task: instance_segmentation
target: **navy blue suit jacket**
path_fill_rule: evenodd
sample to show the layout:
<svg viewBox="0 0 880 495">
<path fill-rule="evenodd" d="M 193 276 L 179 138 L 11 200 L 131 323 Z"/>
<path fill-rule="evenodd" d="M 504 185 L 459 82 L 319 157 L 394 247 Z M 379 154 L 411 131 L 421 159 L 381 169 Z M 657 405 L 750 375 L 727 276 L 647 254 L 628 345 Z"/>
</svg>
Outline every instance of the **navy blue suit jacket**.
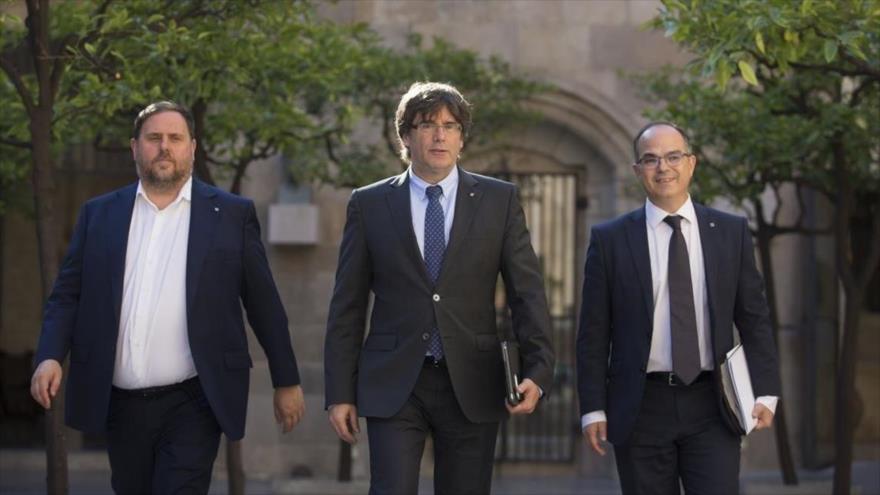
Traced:
<svg viewBox="0 0 880 495">
<path fill-rule="evenodd" d="M 653 328 L 653 288 L 644 206 L 621 217 L 596 226 L 592 230 L 586 261 L 581 317 L 577 340 L 578 387 L 581 414 L 604 409 L 608 420 L 608 440 L 616 444 L 625 444 L 635 423 L 643 396 Z M 719 365 L 734 344 L 733 326 L 737 328 L 748 359 L 755 396 L 781 395 L 776 351 L 762 279 L 755 265 L 753 246 L 746 219 L 694 204 L 700 232 L 708 294 L 711 344 L 713 352 L 715 386 L 720 387 Z"/>
<path fill-rule="evenodd" d="M 268 359 L 273 387 L 299 384 L 298 371 L 289 336 L 287 319 L 271 274 L 260 237 L 260 228 L 252 202 L 193 179 L 186 273 L 186 301 L 189 344 L 198 375 L 208 401 L 224 433 L 232 440 L 243 438 L 251 362 L 241 307 L 246 309 L 248 319 Z M 119 324 L 128 234 L 137 188 L 134 184 L 88 201 L 82 206 L 69 249 L 45 308 L 42 330 L 35 358 L 36 364 L 50 358 L 62 362 L 70 352 L 65 415 L 66 424 L 83 431 L 94 432 L 106 430 Z"/>
</svg>

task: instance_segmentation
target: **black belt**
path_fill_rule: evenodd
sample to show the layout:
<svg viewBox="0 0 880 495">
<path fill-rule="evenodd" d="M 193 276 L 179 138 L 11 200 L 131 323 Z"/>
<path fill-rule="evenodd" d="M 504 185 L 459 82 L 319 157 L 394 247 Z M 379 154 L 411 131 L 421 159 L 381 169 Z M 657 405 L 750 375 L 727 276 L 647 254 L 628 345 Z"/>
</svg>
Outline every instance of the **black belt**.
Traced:
<svg viewBox="0 0 880 495">
<path fill-rule="evenodd" d="M 441 358 L 442 359 L 437 359 L 433 356 L 429 355 L 426 355 L 424 361 L 424 366 L 429 367 L 427 366 L 434 367 L 445 367 L 446 363 L 445 359 Z"/>
<path fill-rule="evenodd" d="M 685 383 L 673 372 L 649 372 L 647 375 L 647 379 L 651 381 L 664 383 L 670 386 L 685 386 Z M 692 385 L 696 383 L 709 380 L 711 377 L 711 371 L 702 371 L 694 380 L 691 384 Z"/>
<path fill-rule="evenodd" d="M 201 387 L 197 376 L 178 383 L 167 385 L 135 389 L 124 389 L 113 386 L 111 391 L 119 396 L 124 397 L 155 398 L 178 390 L 190 391 L 197 390 Z"/>
</svg>

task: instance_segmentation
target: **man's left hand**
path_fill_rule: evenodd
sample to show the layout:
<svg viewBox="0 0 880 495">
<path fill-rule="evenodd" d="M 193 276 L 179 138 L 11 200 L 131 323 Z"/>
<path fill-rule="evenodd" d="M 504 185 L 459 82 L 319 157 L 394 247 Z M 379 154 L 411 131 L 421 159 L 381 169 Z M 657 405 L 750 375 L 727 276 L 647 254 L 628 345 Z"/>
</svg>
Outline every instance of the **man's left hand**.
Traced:
<svg viewBox="0 0 880 495">
<path fill-rule="evenodd" d="M 303 416 L 305 412 L 304 398 L 302 388 L 299 384 L 294 386 L 281 387 L 275 388 L 274 397 L 274 411 L 276 422 L 282 425 L 283 433 L 288 433 L 296 426 Z"/>
<path fill-rule="evenodd" d="M 768 428 L 772 425 L 774 414 L 767 407 L 760 403 L 756 403 L 752 412 L 752 417 L 756 419 L 756 424 L 755 429 L 758 430 Z"/>
<path fill-rule="evenodd" d="M 522 399 L 519 404 L 514 407 L 505 401 L 506 407 L 510 414 L 514 415 L 523 414 L 531 414 L 535 409 L 540 398 L 540 388 L 531 379 L 525 378 L 516 389 L 522 394 Z"/>
</svg>

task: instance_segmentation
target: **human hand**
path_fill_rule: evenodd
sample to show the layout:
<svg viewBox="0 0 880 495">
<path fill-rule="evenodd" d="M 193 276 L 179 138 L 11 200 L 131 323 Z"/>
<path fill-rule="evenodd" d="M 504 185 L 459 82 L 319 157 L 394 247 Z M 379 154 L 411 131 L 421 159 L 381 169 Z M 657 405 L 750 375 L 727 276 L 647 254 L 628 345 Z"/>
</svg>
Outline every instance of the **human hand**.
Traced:
<svg viewBox="0 0 880 495">
<path fill-rule="evenodd" d="M 274 412 L 276 423 L 281 424 L 283 433 L 288 433 L 296 426 L 305 414 L 305 406 L 302 388 L 299 384 L 294 386 L 281 387 L 275 388 L 274 397 Z"/>
<path fill-rule="evenodd" d="M 517 388 L 517 390 L 522 396 L 522 400 L 516 406 L 512 406 L 505 401 L 507 409 L 511 415 L 526 414 L 531 414 L 535 409 L 541 394 L 540 389 L 531 379 L 526 378 L 521 382 Z"/>
<path fill-rule="evenodd" d="M 774 415 L 766 406 L 760 403 L 756 403 L 752 412 L 752 417 L 756 419 L 756 424 L 755 429 L 758 430 L 768 428 L 772 426 Z"/>
<path fill-rule="evenodd" d="M 352 404 L 343 403 L 331 405 L 328 410 L 329 420 L 339 438 L 352 445 L 357 443 L 357 437 L 356 435 L 360 433 L 356 406 Z"/>
<path fill-rule="evenodd" d="M 57 360 L 51 359 L 46 359 L 39 364 L 32 377 L 30 391 L 33 398 L 37 402 L 47 410 L 51 408 L 51 400 L 56 396 L 61 384 L 63 373 L 61 364 Z"/>
<path fill-rule="evenodd" d="M 601 443 L 607 442 L 607 421 L 598 421 L 587 425 L 583 432 L 584 438 L 594 451 L 603 456 L 607 453 L 606 452 Z"/>
</svg>

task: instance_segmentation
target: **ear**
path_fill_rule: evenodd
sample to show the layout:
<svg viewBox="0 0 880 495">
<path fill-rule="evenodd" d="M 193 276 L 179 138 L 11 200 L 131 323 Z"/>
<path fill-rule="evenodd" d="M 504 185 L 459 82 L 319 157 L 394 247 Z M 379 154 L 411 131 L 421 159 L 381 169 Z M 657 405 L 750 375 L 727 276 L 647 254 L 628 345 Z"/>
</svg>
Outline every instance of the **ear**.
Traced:
<svg viewBox="0 0 880 495">
<path fill-rule="evenodd" d="M 130 148 L 132 152 L 132 157 L 136 159 L 136 155 L 137 141 L 135 138 L 131 138 L 130 141 Z"/>
</svg>

